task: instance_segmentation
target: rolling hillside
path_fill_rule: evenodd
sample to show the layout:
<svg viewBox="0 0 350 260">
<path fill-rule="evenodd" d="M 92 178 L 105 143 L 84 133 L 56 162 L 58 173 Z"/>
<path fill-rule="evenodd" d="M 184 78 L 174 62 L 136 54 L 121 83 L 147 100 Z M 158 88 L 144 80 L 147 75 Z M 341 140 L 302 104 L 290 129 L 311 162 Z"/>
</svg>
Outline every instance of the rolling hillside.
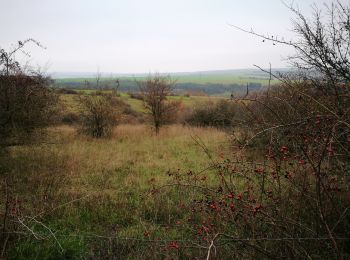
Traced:
<svg viewBox="0 0 350 260">
<path fill-rule="evenodd" d="M 176 81 L 175 92 L 182 94 L 189 93 L 193 94 L 220 95 L 228 95 L 232 92 L 236 93 L 245 92 L 247 85 L 251 91 L 257 91 L 269 84 L 269 76 L 265 73 L 259 70 L 253 69 L 242 69 L 240 70 L 226 70 L 178 73 L 163 74 L 165 75 L 169 75 Z M 96 87 L 96 74 L 92 73 L 58 73 L 51 75 L 55 80 L 55 86 L 62 88 L 92 88 Z M 148 74 L 119 74 L 103 73 L 100 84 L 105 88 L 115 88 L 115 79 L 120 79 L 120 91 L 138 91 L 138 86 L 137 82 L 143 80 L 148 77 Z M 276 80 L 272 80 L 271 83 L 275 84 Z M 86 84 L 87 80 L 89 83 L 88 87 Z"/>
</svg>

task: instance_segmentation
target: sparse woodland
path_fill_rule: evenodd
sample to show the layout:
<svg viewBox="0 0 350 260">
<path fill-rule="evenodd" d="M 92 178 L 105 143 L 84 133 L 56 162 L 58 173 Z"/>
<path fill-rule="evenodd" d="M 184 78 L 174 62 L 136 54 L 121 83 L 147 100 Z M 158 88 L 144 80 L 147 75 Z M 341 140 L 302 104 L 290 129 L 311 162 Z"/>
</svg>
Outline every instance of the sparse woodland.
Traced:
<svg viewBox="0 0 350 260">
<path fill-rule="evenodd" d="M 284 40 L 237 27 L 233 33 L 248 33 L 267 42 L 291 46 L 295 53 L 288 58 L 294 69 L 287 73 L 276 73 L 269 69 L 259 68 L 279 84 L 269 84 L 264 90 L 246 93 L 232 98 L 206 98 L 194 104 L 187 104 L 171 94 L 176 80 L 156 74 L 141 82 L 137 93 L 122 93 L 117 79 L 115 91 L 100 83 L 100 75 L 96 78 L 98 90 L 52 89 L 52 80 L 39 73 L 23 68 L 15 59 L 15 54 L 30 44 L 41 46 L 39 42 L 31 39 L 19 43 L 11 50 L 0 49 L 0 163 L 1 196 L 0 203 L 0 259 L 266 259 L 350 259 L 350 10 L 350 6 L 336 1 L 331 4 L 315 10 L 312 17 L 306 17 L 292 5 L 288 7 L 295 20 L 293 25 L 296 40 Z"/>
</svg>

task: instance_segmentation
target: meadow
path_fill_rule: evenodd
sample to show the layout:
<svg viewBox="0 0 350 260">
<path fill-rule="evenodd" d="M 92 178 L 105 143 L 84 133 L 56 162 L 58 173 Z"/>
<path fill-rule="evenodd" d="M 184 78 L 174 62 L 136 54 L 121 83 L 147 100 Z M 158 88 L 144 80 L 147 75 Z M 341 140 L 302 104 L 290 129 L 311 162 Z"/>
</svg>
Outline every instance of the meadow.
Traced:
<svg viewBox="0 0 350 260">
<path fill-rule="evenodd" d="M 348 204 L 346 175 L 337 173 L 346 163 L 347 157 L 341 158 L 334 167 L 329 162 L 335 158 L 334 149 L 344 149 L 344 135 L 340 133 L 338 146 L 330 146 L 325 136 L 333 129 L 329 119 L 315 116 L 319 111 L 317 105 L 311 102 L 300 103 L 286 89 L 280 88 L 281 92 L 272 90 L 268 95 L 258 93 L 251 99 L 242 100 L 211 96 L 177 95 L 166 94 L 163 99 L 154 94 L 155 100 L 163 100 L 164 107 L 176 100 L 177 110 L 168 110 L 176 117 L 168 117 L 174 121 L 164 121 L 158 134 L 151 113 L 145 105 L 146 95 L 106 90 L 78 89 L 47 91 L 59 99 L 57 119 L 43 129 L 38 129 L 18 144 L 10 144 L 0 151 L 0 180 L 2 184 L 0 210 L 3 219 L 2 234 L 2 255 L 9 259 L 230 259 L 278 258 L 288 256 L 307 256 L 311 259 L 324 259 L 332 256 L 332 238 L 345 256 L 349 221 L 346 215 Z M 110 110 L 117 115 L 106 126 L 113 130 L 102 136 L 93 136 L 94 132 L 83 132 L 84 121 L 99 129 L 102 117 L 108 118 Z M 296 128 L 288 123 L 281 131 L 274 120 L 282 118 L 287 122 L 294 122 L 307 111 L 311 112 L 306 126 Z M 323 158 L 318 171 L 326 171 L 333 167 L 335 174 L 324 180 L 324 193 L 318 193 L 320 173 L 315 173 L 314 163 Z M 317 200 L 321 201 L 328 221 L 324 225 L 315 204 Z M 328 224 L 338 234 L 335 239 L 327 231 Z M 273 135 L 259 135 L 271 129 L 278 129 Z M 283 99 L 288 106 L 280 107 Z M 86 107 L 84 100 L 92 101 Z"/>
<path fill-rule="evenodd" d="M 260 41 L 289 47 L 295 52 L 286 59 L 293 66 L 292 70 L 277 71 L 270 68 L 268 77 L 258 70 L 214 71 L 191 73 L 173 73 L 170 78 L 160 74 L 119 75 L 120 82 L 113 75 L 109 78 L 98 75 L 80 73 L 79 78 L 61 77 L 53 80 L 16 60 L 18 53 L 27 54 L 25 46 L 31 44 L 42 47 L 41 43 L 32 38 L 14 43 L 9 50 L 0 49 L 0 259 L 311 259 L 350 259 L 350 61 L 350 6 L 335 0 L 331 5 L 314 5 L 310 17 L 305 17 L 294 4 L 285 5 L 294 16 L 292 32 L 296 35 L 287 39 L 233 26 L 237 30 L 255 36 Z M 270 82 L 269 77 L 275 77 L 279 81 Z"/>
<path fill-rule="evenodd" d="M 186 108 L 190 109 L 197 105 L 200 105 L 204 103 L 212 101 L 212 102 L 216 102 L 223 99 L 228 99 L 228 97 L 212 96 L 194 96 L 196 95 L 190 96 L 175 95 L 173 96 L 168 96 L 167 99 L 174 101 L 180 101 Z M 60 94 L 60 99 L 62 102 L 62 109 L 64 109 L 66 113 L 72 112 L 79 113 L 79 103 L 77 97 L 77 95 L 73 94 Z M 141 113 L 145 113 L 146 111 L 142 100 L 131 97 L 129 93 L 121 92 L 117 94 L 119 94 L 121 100 L 130 106 L 134 110 Z M 95 90 L 85 89 L 76 89 L 76 91 L 81 94 L 91 94 L 95 92 Z M 103 90 L 104 93 L 108 94 L 113 93 L 109 90 Z"/>
<path fill-rule="evenodd" d="M 21 224 L 14 232 L 30 232 L 29 236 L 24 235 L 12 242 L 8 255 L 8 259 L 35 259 L 100 258 L 112 258 L 117 255 L 127 258 L 143 258 L 147 256 L 153 258 L 165 257 L 170 258 L 179 257 L 180 251 L 168 249 L 172 241 L 181 241 L 189 239 L 188 233 L 176 232 L 169 229 L 187 222 L 188 214 L 180 211 L 177 206 L 190 197 L 191 193 L 174 190 L 167 191 L 160 197 L 153 197 L 152 187 L 166 185 L 169 181 L 168 173 L 174 171 L 183 172 L 192 171 L 198 173 L 210 166 L 210 162 L 221 160 L 222 154 L 230 154 L 228 135 L 220 130 L 209 128 L 205 129 L 175 125 L 164 127 L 157 137 L 149 125 L 120 125 L 114 130 L 112 138 L 98 140 L 78 135 L 73 127 L 63 125 L 50 128 L 46 137 L 51 143 L 31 146 L 12 147 L 6 157 L 2 157 L 1 165 L 6 165 L 8 173 L 1 176 L 2 181 L 7 180 L 7 193 L 11 200 L 12 213 Z M 216 183 L 209 169 L 205 174 Z M 206 153 L 196 140 L 200 141 L 207 149 Z M 209 151 L 211 155 L 211 160 L 206 156 Z M 6 206 L 2 202 L 1 212 Z"/>
<path fill-rule="evenodd" d="M 346 163 L 347 157 L 333 166 L 329 162 L 335 157 L 334 149 L 344 149 L 344 135 L 340 134 L 341 145 L 330 147 L 327 140 L 319 142 L 332 129 L 328 119 L 314 116 L 314 104 L 309 102 L 281 108 L 279 100 L 298 102 L 287 92 L 270 92 L 270 96 L 259 94 L 257 102 L 206 96 L 165 96 L 168 101 L 182 101 L 180 117 L 171 123 L 162 125 L 158 134 L 152 124 L 152 118 L 141 100 L 121 91 L 118 95 L 109 90 L 93 93 L 89 90 L 79 90 L 83 95 L 58 93 L 61 119 L 18 145 L 10 145 L 0 151 L 0 180 L 2 184 L 0 210 L 3 220 L 2 255 L 9 259 L 191 259 L 234 259 L 277 258 L 287 256 L 309 256 L 312 260 L 332 257 L 332 238 L 326 229 L 329 224 L 338 235 L 333 241 L 346 256 L 349 220 L 346 216 L 348 201 L 346 175 L 338 174 Z M 104 116 L 104 110 L 98 101 L 111 100 L 119 113 L 118 124 L 112 128 L 112 134 L 98 138 L 81 131 L 84 107 L 81 101 L 83 97 L 96 101 L 92 118 Z M 297 120 L 293 117 L 308 110 L 312 111 L 307 127 L 297 128 L 287 124 L 287 130 L 276 132 L 275 136 L 259 135 L 262 121 L 248 121 L 252 118 L 271 120 L 276 114 L 287 122 Z M 321 156 L 325 158 L 318 171 L 326 171 L 334 166 L 336 172 L 324 182 L 324 193 L 318 193 L 319 175 L 312 166 Z M 316 200 L 322 200 L 327 217 L 326 226 L 314 205 Z M 269 129 L 276 129 L 276 124 L 272 121 Z M 298 107 L 297 115 L 290 112 Z"/>
</svg>

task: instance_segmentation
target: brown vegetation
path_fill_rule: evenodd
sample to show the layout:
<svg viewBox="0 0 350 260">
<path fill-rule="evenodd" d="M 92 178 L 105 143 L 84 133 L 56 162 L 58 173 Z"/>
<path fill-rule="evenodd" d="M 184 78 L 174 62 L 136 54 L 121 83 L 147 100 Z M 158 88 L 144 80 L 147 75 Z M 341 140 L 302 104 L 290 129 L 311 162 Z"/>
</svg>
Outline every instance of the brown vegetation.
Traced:
<svg viewBox="0 0 350 260">
<path fill-rule="evenodd" d="M 175 83 L 170 77 L 163 77 L 159 75 L 155 75 L 154 77 L 151 77 L 144 82 L 140 82 L 140 90 L 142 94 L 145 107 L 149 113 L 152 117 L 153 125 L 157 134 L 159 133 L 159 130 L 162 125 L 176 121 L 176 116 L 181 106 L 181 102 L 177 101 L 168 101 L 166 97 L 170 95 Z"/>
<path fill-rule="evenodd" d="M 1 146 L 5 146 L 13 144 L 17 144 L 28 140 L 28 137 L 37 129 L 43 128 L 52 122 L 52 117 L 55 111 L 57 102 L 57 98 L 53 91 L 49 88 L 50 83 L 50 79 L 38 73 L 25 71 L 14 58 L 15 54 L 23 49 L 27 43 L 32 42 L 39 45 L 35 40 L 30 39 L 23 42 L 20 41 L 16 47 L 10 51 L 0 50 L 0 140 Z"/>
<path fill-rule="evenodd" d="M 102 94 L 98 95 L 93 93 L 92 95 L 86 95 L 80 96 L 81 112 L 81 126 L 80 131 L 95 138 L 107 137 L 111 136 L 113 128 L 117 123 L 117 108 L 114 103 L 115 103 L 115 99 L 112 95 L 108 94 Z"/>
<path fill-rule="evenodd" d="M 233 158 L 223 156 L 222 160 L 214 162 L 212 167 L 217 169 L 218 183 L 214 185 L 208 181 L 206 174 L 193 172 L 171 172 L 171 185 L 200 193 L 180 207 L 189 214 L 188 221 L 182 228 L 192 230 L 193 240 L 206 241 L 200 244 L 203 248 L 207 248 L 207 257 L 214 255 L 221 257 L 229 255 L 235 258 L 252 258 L 299 259 L 303 258 L 338 259 L 347 259 L 350 254 L 348 245 L 350 234 L 349 201 L 350 119 L 349 109 L 350 105 L 349 58 L 350 7 L 337 2 L 326 9 L 327 20 L 316 10 L 312 22 L 291 6 L 291 10 L 297 17 L 295 31 L 299 40 L 295 42 L 287 42 L 248 31 L 257 36 L 276 43 L 285 44 L 295 48 L 297 54 L 290 58 L 298 72 L 287 74 L 274 74 L 270 71 L 265 71 L 282 83 L 278 86 L 271 87 L 263 93 L 249 94 L 235 101 L 244 108 L 240 126 L 236 131 L 250 133 L 250 137 L 241 142 L 235 142 L 236 152 Z M 181 248 L 181 243 L 177 243 L 177 248 Z"/>
<path fill-rule="evenodd" d="M 248 31 L 265 40 L 294 47 L 296 55 L 290 58 L 297 71 L 287 74 L 275 74 L 270 70 L 266 72 L 281 83 L 258 93 L 247 93 L 243 97 L 204 104 L 194 109 L 187 119 L 190 124 L 210 127 L 204 128 L 172 125 L 159 132 L 164 125 L 175 121 L 181 104 L 167 100 L 175 81 L 157 75 L 139 84 L 144 104 L 152 118 L 156 136 L 147 125 L 121 125 L 115 128 L 117 114 L 138 116 L 117 97 L 102 92 L 80 96 L 82 131 L 93 137 L 110 137 L 110 139 L 99 139 L 74 135 L 74 128 L 67 126 L 49 128 L 51 144 L 24 145 L 13 147 L 5 154 L 0 153 L 1 203 L 1 257 L 18 258 L 111 258 L 224 259 L 349 259 L 350 221 L 349 170 L 350 152 L 350 56 L 350 7 L 337 2 L 326 8 L 327 21 L 317 11 L 310 22 L 297 9 L 289 8 L 298 17 L 295 25 L 298 41 L 287 42 Z M 53 103 L 45 84 L 41 85 L 44 94 L 32 95 L 35 91 L 31 88 L 40 77 L 8 72 L 18 70 L 17 63 L 9 61 L 7 52 L 2 51 L 4 68 L 1 84 L 1 104 L 7 112 L 1 115 L 1 134 L 19 130 L 30 131 L 47 125 L 46 117 L 38 112 L 43 110 L 45 115 Z M 231 143 L 221 127 L 234 127 Z M 38 121 L 23 112 L 27 101 Z M 15 104 L 14 109 L 5 109 Z"/>
<path fill-rule="evenodd" d="M 216 102 L 210 101 L 200 104 L 194 107 L 186 117 L 185 122 L 191 125 L 200 126 L 207 126 L 223 128 L 229 128 L 234 126 L 234 121 L 236 113 L 237 107 L 236 103 L 226 99 L 223 99 Z"/>
</svg>

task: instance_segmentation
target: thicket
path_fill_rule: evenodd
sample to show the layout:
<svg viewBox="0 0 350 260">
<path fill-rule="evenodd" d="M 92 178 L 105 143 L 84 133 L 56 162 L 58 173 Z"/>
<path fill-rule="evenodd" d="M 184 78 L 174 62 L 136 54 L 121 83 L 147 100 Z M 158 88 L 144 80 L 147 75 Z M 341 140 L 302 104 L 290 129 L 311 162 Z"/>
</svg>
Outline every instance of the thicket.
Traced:
<svg viewBox="0 0 350 260">
<path fill-rule="evenodd" d="M 53 115 L 57 108 L 57 97 L 54 92 L 50 87 L 51 82 L 50 78 L 45 76 L 41 73 L 22 66 L 15 60 L 15 55 L 20 52 L 24 52 L 25 45 L 32 43 L 36 45 L 41 46 L 38 42 L 32 39 L 23 41 L 19 41 L 11 50 L 7 51 L 4 49 L 0 48 L 0 141 L 0 145 L 5 147 L 9 145 L 21 144 L 28 141 L 36 130 L 43 129 L 51 123 L 52 123 Z"/>
<path fill-rule="evenodd" d="M 61 94 L 65 94 L 76 95 L 79 93 L 75 90 L 73 89 L 69 89 L 61 88 L 59 89 L 58 90 L 57 88 L 56 93 Z"/>
<path fill-rule="evenodd" d="M 83 95 L 79 97 L 80 105 L 81 106 L 80 119 L 81 123 L 79 131 L 83 133 L 92 137 L 97 138 L 110 137 L 112 133 L 113 129 L 117 124 L 118 114 L 119 113 L 117 104 L 118 102 L 114 96 L 110 94 L 91 94 L 89 95 Z"/>
<path fill-rule="evenodd" d="M 189 112 L 185 118 L 185 122 L 190 125 L 197 126 L 206 126 L 222 128 L 229 128 L 234 126 L 234 122 L 237 108 L 237 104 L 230 100 L 225 100 L 223 99 L 217 102 L 209 101 L 199 105 L 195 106 L 193 110 Z"/>
</svg>

